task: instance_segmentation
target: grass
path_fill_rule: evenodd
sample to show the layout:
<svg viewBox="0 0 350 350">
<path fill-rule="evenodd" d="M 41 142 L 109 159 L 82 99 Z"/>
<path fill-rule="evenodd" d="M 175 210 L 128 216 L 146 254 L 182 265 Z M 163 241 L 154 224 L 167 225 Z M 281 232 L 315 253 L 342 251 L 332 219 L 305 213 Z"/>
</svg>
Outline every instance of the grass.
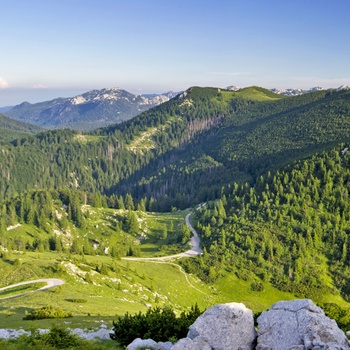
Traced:
<svg viewBox="0 0 350 350">
<path fill-rule="evenodd" d="M 286 97 L 285 96 L 276 94 L 266 89 L 255 86 L 251 86 L 251 87 L 244 88 L 239 90 L 240 91 L 235 92 L 235 95 L 240 97 L 244 99 L 247 99 L 255 101 L 268 101 L 281 99 Z"/>
<path fill-rule="evenodd" d="M 106 137 L 92 135 L 80 134 L 75 134 L 73 138 L 73 140 L 79 142 L 83 144 L 85 144 L 89 142 L 96 142 Z"/>
<path fill-rule="evenodd" d="M 180 230 L 180 226 L 184 223 L 185 217 L 189 211 L 179 211 L 172 213 L 142 213 L 139 216 L 141 230 L 146 234 L 145 238 L 141 240 L 140 249 L 143 257 L 151 257 L 169 255 L 175 254 L 185 250 L 187 248 L 178 244 L 177 238 Z M 164 230 L 166 233 L 166 238 L 164 238 Z"/>
<path fill-rule="evenodd" d="M 168 116 L 168 118 L 164 125 L 160 125 L 156 128 L 157 127 L 151 127 L 140 133 L 140 135 L 134 137 L 134 138 L 129 144 L 127 147 L 134 152 L 138 152 L 142 153 L 144 150 L 155 149 L 157 146 L 153 140 L 153 136 L 160 132 L 165 130 L 170 127 L 172 123 L 181 121 L 181 118 L 172 116 Z"/>
<path fill-rule="evenodd" d="M 135 152 L 137 151 L 141 151 L 150 149 L 155 148 L 155 144 L 153 140 L 152 141 L 152 136 L 156 133 L 157 133 L 158 129 L 153 127 L 154 128 L 150 128 L 146 131 L 142 132 L 139 136 L 134 138 L 130 143 L 128 146 L 129 149 Z"/>
<path fill-rule="evenodd" d="M 251 290 L 251 281 L 245 281 L 241 280 L 234 274 L 227 274 L 219 279 L 217 283 L 211 287 L 216 291 L 219 301 L 224 303 L 231 299 L 233 301 L 242 303 L 255 312 L 260 312 L 269 308 L 274 303 L 280 300 L 288 300 L 295 299 L 295 297 L 292 293 L 283 292 L 275 288 L 270 283 L 262 282 L 264 290 L 260 292 L 254 291 Z"/>
<path fill-rule="evenodd" d="M 66 280 L 66 284 L 49 290 L 29 294 L 23 297 L 9 300 L 0 300 L 0 328 L 16 327 L 43 327 L 48 321 L 22 321 L 22 317 L 34 308 L 52 305 L 58 306 L 64 310 L 73 314 L 72 323 L 77 327 L 84 327 L 93 325 L 101 319 L 111 321 L 118 315 L 122 315 L 128 312 L 133 313 L 146 310 L 149 306 L 157 306 L 172 305 L 179 313 L 197 301 L 203 309 L 207 304 L 202 300 L 205 293 L 210 293 L 209 288 L 193 276 L 188 277 L 191 284 L 203 292 L 191 287 L 178 266 L 165 263 L 153 263 L 134 261 L 117 261 L 105 256 L 88 256 L 82 257 L 78 256 L 64 257 L 56 253 L 27 253 L 23 258 L 22 266 L 37 266 L 42 273 L 30 278 L 49 277 L 59 277 Z M 107 276 L 96 272 L 96 265 L 107 264 L 109 270 Z M 83 276 L 87 272 L 91 274 L 92 283 L 86 283 Z M 46 267 L 49 262 L 53 268 L 49 274 Z M 71 302 L 75 300 L 84 299 L 85 303 Z M 60 272 L 53 272 L 60 266 Z M 12 314 L 7 316 L 7 311 Z M 111 270 L 112 266 L 115 271 Z"/>
</svg>

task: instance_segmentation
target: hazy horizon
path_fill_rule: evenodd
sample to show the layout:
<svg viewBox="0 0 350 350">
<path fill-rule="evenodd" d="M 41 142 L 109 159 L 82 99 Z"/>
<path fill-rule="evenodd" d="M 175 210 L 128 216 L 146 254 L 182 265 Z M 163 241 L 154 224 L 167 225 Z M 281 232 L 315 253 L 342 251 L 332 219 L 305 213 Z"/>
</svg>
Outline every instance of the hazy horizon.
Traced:
<svg viewBox="0 0 350 350">
<path fill-rule="evenodd" d="M 32 103 L 44 101 L 59 97 L 70 97 L 94 89 L 117 87 L 139 94 L 184 90 L 192 86 L 213 86 L 223 88 L 233 84 L 242 87 L 254 85 L 270 88 L 299 88 L 308 89 L 318 85 L 324 88 L 335 88 L 341 85 L 350 85 L 350 68 L 348 61 L 350 50 L 348 35 L 350 28 L 348 17 L 350 3 L 345 0 L 338 0 L 331 3 L 325 0 L 315 2 L 300 0 L 285 2 L 274 0 L 263 2 L 256 0 L 238 1 L 180 0 L 175 3 L 165 3 L 159 0 L 144 2 L 140 0 L 121 1 L 107 0 L 82 0 L 51 2 L 40 0 L 15 0 L 2 5 L 2 33 L 0 40 L 3 54 L 0 61 L 0 106 L 15 105 L 25 101 Z"/>
</svg>

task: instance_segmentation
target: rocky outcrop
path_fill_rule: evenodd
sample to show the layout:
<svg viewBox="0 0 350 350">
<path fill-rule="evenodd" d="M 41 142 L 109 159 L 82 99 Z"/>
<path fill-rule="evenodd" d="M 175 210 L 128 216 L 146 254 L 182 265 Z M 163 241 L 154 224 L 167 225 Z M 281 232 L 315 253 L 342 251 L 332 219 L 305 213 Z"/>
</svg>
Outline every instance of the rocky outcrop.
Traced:
<svg viewBox="0 0 350 350">
<path fill-rule="evenodd" d="M 165 344 L 169 347 L 171 343 L 141 343 L 141 338 L 136 340 L 128 346 L 128 350 L 133 350 L 137 348 L 130 345 L 146 346 L 150 349 L 161 350 L 281 350 L 350 350 L 349 342 L 343 331 L 339 329 L 335 321 L 328 318 L 323 311 L 309 299 L 289 301 L 281 301 L 273 305 L 270 310 L 261 314 L 258 319 L 258 333 L 255 332 L 252 311 L 248 309 L 242 304 L 234 303 L 217 305 L 209 309 L 200 316 L 189 329 L 188 335 L 169 348 L 161 347 Z"/>
<path fill-rule="evenodd" d="M 294 349 L 307 350 L 311 349 L 318 350 L 346 350 L 350 349 L 348 340 L 343 331 L 339 329 L 335 321 L 330 319 L 324 314 L 323 310 L 315 305 L 311 300 L 305 299 L 306 300 L 281 301 L 273 305 L 269 311 L 262 313 L 258 319 L 258 327 L 257 350 L 289 350 Z"/>
</svg>

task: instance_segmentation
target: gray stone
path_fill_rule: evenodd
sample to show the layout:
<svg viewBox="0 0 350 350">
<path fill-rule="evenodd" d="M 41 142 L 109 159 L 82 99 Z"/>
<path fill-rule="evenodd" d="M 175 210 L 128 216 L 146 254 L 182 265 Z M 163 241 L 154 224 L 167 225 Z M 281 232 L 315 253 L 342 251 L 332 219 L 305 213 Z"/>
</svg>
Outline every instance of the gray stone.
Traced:
<svg viewBox="0 0 350 350">
<path fill-rule="evenodd" d="M 212 348 L 207 342 L 200 338 L 195 338 L 197 339 L 193 340 L 187 337 L 178 341 L 171 349 L 172 350 L 212 350 Z"/>
<path fill-rule="evenodd" d="M 127 347 L 128 350 L 135 350 L 139 348 L 140 347 L 153 349 L 158 350 L 157 345 L 157 344 L 154 340 L 150 339 L 148 339 L 144 340 L 140 338 L 136 338 L 131 344 L 130 343 Z"/>
<path fill-rule="evenodd" d="M 188 337 L 197 343 L 202 340 L 215 350 L 250 350 L 254 348 L 256 337 L 256 333 L 254 327 L 254 320 L 252 311 L 248 309 L 241 303 L 231 303 L 227 304 L 219 304 L 214 306 L 203 313 L 189 328 Z"/>
<path fill-rule="evenodd" d="M 130 344 L 127 347 L 128 350 L 135 350 L 139 348 L 146 348 L 154 350 L 169 350 L 172 348 L 173 344 L 170 342 L 160 342 L 158 343 L 151 339 L 144 340 L 140 338 L 137 338 Z"/>
<path fill-rule="evenodd" d="M 158 350 L 170 350 L 173 345 L 173 343 L 172 343 L 168 341 L 169 342 L 158 342 L 157 347 L 158 345 Z"/>
<path fill-rule="evenodd" d="M 258 319 L 258 337 L 257 350 L 290 350 L 295 349 L 312 350 L 336 350 L 350 350 L 349 343 L 343 331 L 339 329 L 335 321 L 328 318 L 324 313 L 322 309 L 318 307 L 309 299 L 285 301 L 278 302 L 271 307 L 270 310 L 261 314 Z"/>
</svg>

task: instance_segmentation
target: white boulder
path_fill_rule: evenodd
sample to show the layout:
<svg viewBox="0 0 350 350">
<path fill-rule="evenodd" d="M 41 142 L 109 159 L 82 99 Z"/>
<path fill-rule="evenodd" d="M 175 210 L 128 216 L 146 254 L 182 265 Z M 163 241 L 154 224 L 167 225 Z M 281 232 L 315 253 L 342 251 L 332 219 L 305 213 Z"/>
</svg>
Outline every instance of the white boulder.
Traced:
<svg viewBox="0 0 350 350">
<path fill-rule="evenodd" d="M 254 322 L 252 310 L 246 308 L 244 304 L 240 303 L 229 303 L 227 304 L 219 304 L 214 306 L 203 313 L 189 328 L 188 337 L 196 343 L 202 342 L 204 344 L 208 344 L 212 349 L 219 350 L 250 350 L 254 349 L 256 334 L 254 327 Z"/>
<path fill-rule="evenodd" d="M 271 307 L 270 310 L 261 314 L 258 319 L 258 337 L 257 350 L 321 350 L 350 350 L 349 343 L 346 336 L 343 331 L 339 329 L 335 321 L 327 317 L 321 308 L 317 307 L 311 300 L 307 299 L 302 300 L 284 301 L 278 302 Z"/>
</svg>

